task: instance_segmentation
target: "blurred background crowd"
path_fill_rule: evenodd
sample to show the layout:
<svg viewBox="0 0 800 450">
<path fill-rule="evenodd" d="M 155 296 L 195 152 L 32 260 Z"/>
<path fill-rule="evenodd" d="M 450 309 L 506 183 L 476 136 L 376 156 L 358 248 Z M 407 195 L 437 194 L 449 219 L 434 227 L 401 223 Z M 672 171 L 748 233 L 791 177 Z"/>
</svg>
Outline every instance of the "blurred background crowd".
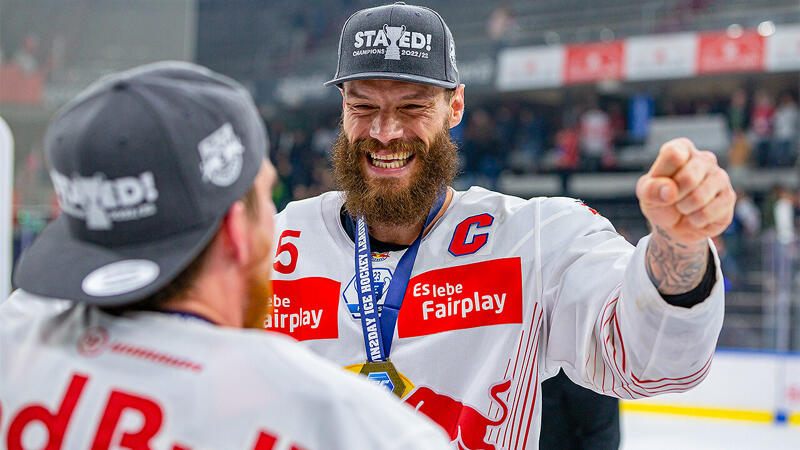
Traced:
<svg viewBox="0 0 800 450">
<path fill-rule="evenodd" d="M 800 350 L 800 279 L 797 275 L 800 196 L 798 177 L 798 91 L 800 83 L 800 6 L 796 0 L 597 0 L 589 9 L 579 0 L 505 1 L 466 0 L 457 2 L 434 0 L 416 2 L 433 7 L 445 17 L 455 37 L 461 81 L 466 84 L 466 118 L 450 133 L 460 148 L 462 166 L 457 188 L 479 185 L 519 196 L 566 195 L 580 197 L 612 221 L 633 242 L 648 232 L 632 190 L 638 175 L 650 165 L 659 146 L 673 137 L 686 136 L 717 155 L 730 174 L 739 195 L 734 223 L 717 239 L 729 292 L 722 346 Z M 192 60 L 242 81 L 255 96 L 269 131 L 273 158 L 281 180 L 275 191 L 277 206 L 334 189 L 328 154 L 338 132 L 341 98 L 335 89 L 321 86 L 334 73 L 340 25 L 352 11 L 375 3 L 364 0 L 328 0 L 310 3 L 287 0 L 0 0 L 0 115 L 10 124 L 16 139 L 14 205 L 14 258 L 58 211 L 42 150 L 42 133 L 54 110 L 101 74 L 160 59 Z M 626 65 L 643 66 L 630 60 L 634 41 L 640 37 L 685 42 L 687 35 L 696 41 L 698 57 L 684 73 L 674 60 L 677 72 L 637 77 L 631 71 L 595 73 L 613 63 L 613 49 L 627 44 Z M 567 60 L 598 48 L 597 56 L 587 56 L 583 75 L 561 75 L 546 80 L 550 55 L 555 52 Z M 670 63 L 669 48 L 654 52 L 653 61 Z M 508 74 L 517 70 L 528 75 L 509 81 Z"/>
</svg>

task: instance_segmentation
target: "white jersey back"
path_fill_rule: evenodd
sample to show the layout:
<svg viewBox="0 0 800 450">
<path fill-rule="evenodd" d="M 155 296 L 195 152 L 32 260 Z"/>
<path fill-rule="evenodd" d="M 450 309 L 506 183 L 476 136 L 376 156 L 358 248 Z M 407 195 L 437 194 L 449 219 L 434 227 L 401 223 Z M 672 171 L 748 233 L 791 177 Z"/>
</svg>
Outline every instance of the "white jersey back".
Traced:
<svg viewBox="0 0 800 450">
<path fill-rule="evenodd" d="M 19 290 L 0 306 L 0 446 L 10 449 L 47 448 L 82 449 L 128 448 L 133 449 L 297 449 L 450 448 L 441 430 L 384 391 L 320 359 L 287 338 L 274 333 L 236 330 L 214 326 L 198 319 L 153 312 L 139 312 L 120 317 L 108 315 L 92 307 L 36 297 Z"/>
<path fill-rule="evenodd" d="M 689 389 L 705 377 L 722 323 L 724 293 L 717 260 L 717 280 L 710 297 L 692 308 L 679 308 L 665 302 L 649 279 L 644 264 L 647 236 L 635 248 L 617 233 L 606 219 L 578 200 L 566 198 L 538 198 L 526 200 L 476 188 L 456 193 L 446 211 L 421 242 L 395 328 L 390 358 L 405 380 L 405 401 L 435 420 L 461 448 L 506 449 L 536 448 L 541 410 L 540 382 L 563 369 L 573 381 L 599 392 L 617 397 L 634 398 Z M 357 368 L 366 358 L 355 280 L 354 244 L 340 222 L 341 193 L 331 192 L 315 198 L 292 203 L 276 217 L 276 253 L 273 281 L 275 309 L 266 326 L 293 336 L 315 352 L 342 366 Z M 373 275 L 379 297 L 386 291 L 404 251 L 378 252 L 372 251 Z"/>
</svg>

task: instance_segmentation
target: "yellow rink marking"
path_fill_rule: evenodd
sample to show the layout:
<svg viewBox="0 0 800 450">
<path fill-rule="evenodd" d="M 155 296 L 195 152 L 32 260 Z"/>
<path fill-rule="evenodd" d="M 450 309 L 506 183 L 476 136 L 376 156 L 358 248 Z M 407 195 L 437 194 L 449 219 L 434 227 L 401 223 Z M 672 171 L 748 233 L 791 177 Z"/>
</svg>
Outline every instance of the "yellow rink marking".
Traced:
<svg viewBox="0 0 800 450">
<path fill-rule="evenodd" d="M 774 415 L 772 411 L 764 410 L 751 410 L 727 408 L 718 408 L 687 406 L 644 403 L 625 401 L 620 402 L 620 411 L 625 412 L 664 414 L 711 418 L 766 423 L 770 423 L 774 422 Z M 789 416 L 787 422 L 793 425 L 800 425 L 800 413 L 794 413 Z"/>
</svg>

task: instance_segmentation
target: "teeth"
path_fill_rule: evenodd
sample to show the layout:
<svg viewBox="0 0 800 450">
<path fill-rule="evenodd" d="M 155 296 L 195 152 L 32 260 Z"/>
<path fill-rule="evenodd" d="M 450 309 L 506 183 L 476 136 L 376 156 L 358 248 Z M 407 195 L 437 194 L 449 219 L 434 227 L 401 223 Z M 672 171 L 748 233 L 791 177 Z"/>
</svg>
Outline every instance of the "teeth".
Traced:
<svg viewBox="0 0 800 450">
<path fill-rule="evenodd" d="M 402 167 L 407 164 L 407 160 L 397 160 L 390 162 L 386 162 L 378 160 L 373 160 L 372 164 L 377 167 L 390 169 L 394 168 L 398 168 Z"/>
<path fill-rule="evenodd" d="M 412 154 L 411 152 L 403 152 L 401 153 L 397 153 L 384 155 L 369 153 L 372 164 L 377 167 L 390 169 L 404 167 L 407 163 Z"/>
<path fill-rule="evenodd" d="M 385 155 L 381 155 L 372 153 L 369 153 L 373 160 L 382 160 L 386 161 L 397 160 L 407 159 L 411 156 L 411 152 L 401 152 L 403 153 L 398 153 Z"/>
</svg>

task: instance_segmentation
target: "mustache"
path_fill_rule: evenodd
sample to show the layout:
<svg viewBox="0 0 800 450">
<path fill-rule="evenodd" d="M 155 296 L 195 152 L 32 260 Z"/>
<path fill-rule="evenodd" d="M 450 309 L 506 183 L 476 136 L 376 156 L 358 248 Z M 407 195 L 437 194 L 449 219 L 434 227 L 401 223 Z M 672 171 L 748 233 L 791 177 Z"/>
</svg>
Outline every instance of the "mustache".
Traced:
<svg viewBox="0 0 800 450">
<path fill-rule="evenodd" d="M 370 152 L 375 153 L 384 150 L 388 150 L 394 153 L 410 152 L 416 154 L 423 154 L 427 153 L 428 149 L 427 145 L 419 138 L 397 139 L 390 141 L 387 145 L 374 138 L 366 137 L 356 139 L 350 146 L 355 150 L 361 152 Z"/>
</svg>

